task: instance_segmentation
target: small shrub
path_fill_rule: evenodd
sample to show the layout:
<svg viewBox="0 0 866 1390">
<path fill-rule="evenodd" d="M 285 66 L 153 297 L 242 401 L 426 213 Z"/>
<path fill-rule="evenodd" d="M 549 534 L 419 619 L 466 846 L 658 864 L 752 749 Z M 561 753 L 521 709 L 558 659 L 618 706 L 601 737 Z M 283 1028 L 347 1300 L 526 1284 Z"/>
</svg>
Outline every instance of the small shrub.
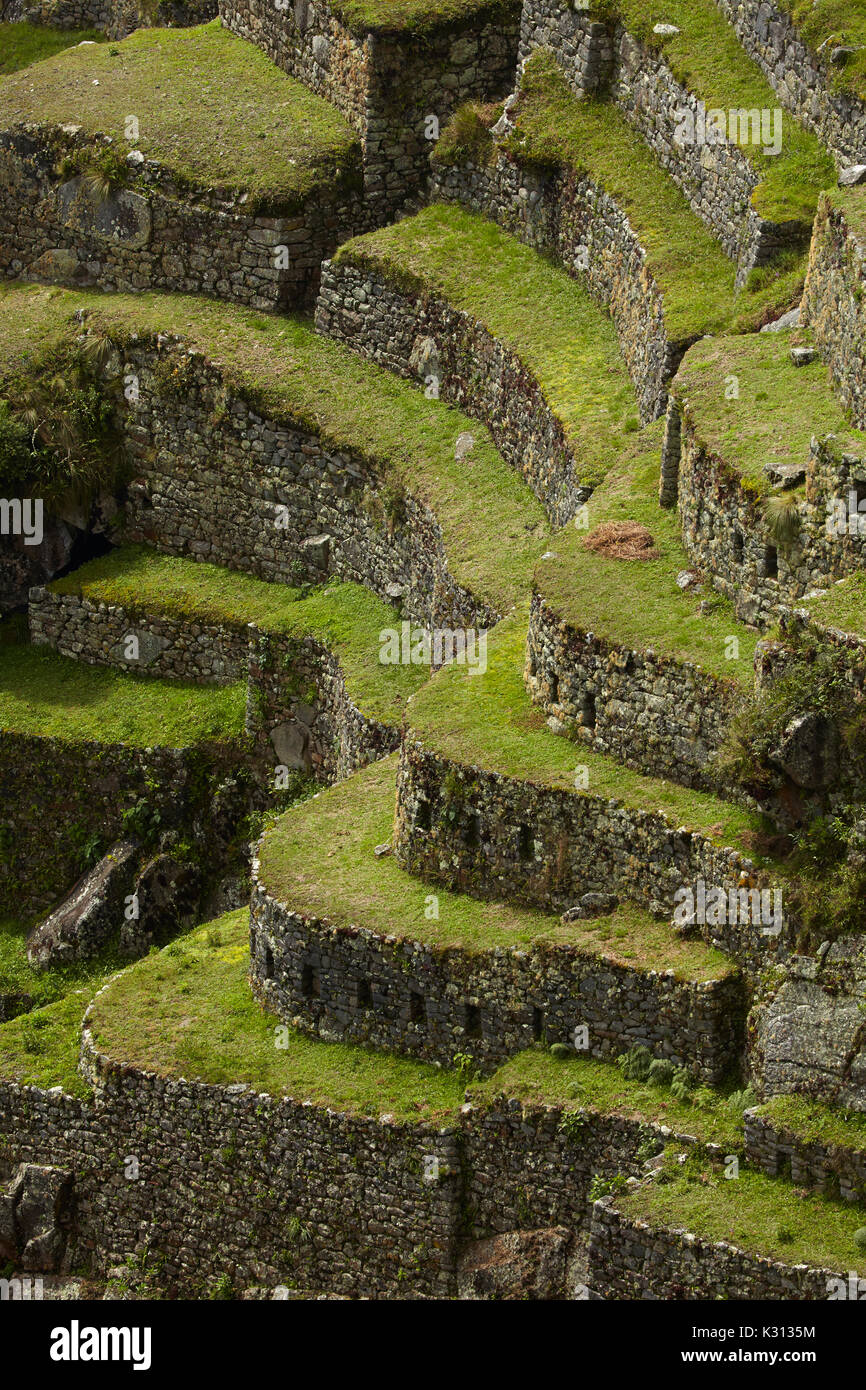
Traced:
<svg viewBox="0 0 866 1390">
<path fill-rule="evenodd" d="M 550 1048 L 550 1055 L 555 1059 L 559 1061 L 566 1061 L 574 1055 L 573 1051 L 567 1044 L 559 1043 L 554 1043 Z"/>
<path fill-rule="evenodd" d="M 640 1046 L 617 1058 L 617 1064 L 625 1079 L 643 1081 L 647 1080 L 654 1059 L 648 1048 Z"/>
<path fill-rule="evenodd" d="M 857 1230 L 854 1235 L 854 1242 L 858 1250 L 866 1253 L 866 1227 L 862 1227 Z"/>
<path fill-rule="evenodd" d="M 659 1086 L 669 1086 L 674 1076 L 674 1066 L 670 1061 L 663 1059 L 653 1059 L 647 1074 L 647 1079 L 651 1084 Z"/>
</svg>

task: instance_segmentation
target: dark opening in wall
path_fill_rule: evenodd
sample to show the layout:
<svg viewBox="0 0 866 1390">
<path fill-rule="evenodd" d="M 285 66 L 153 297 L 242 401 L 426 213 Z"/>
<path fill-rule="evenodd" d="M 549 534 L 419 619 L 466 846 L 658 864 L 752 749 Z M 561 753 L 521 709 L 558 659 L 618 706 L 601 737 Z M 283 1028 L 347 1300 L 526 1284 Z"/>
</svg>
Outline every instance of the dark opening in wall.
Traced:
<svg viewBox="0 0 866 1390">
<path fill-rule="evenodd" d="M 582 722 L 583 726 L 589 729 L 594 729 L 596 725 L 596 702 L 595 695 L 586 691 L 582 698 Z"/>
<path fill-rule="evenodd" d="M 775 578 L 778 574 L 778 553 L 776 547 L 772 546 L 767 546 L 765 551 L 764 564 L 764 576 L 770 578 Z"/>
<path fill-rule="evenodd" d="M 557 675 L 553 674 L 549 678 L 549 699 L 550 703 L 558 703 L 559 699 L 559 679 Z"/>
<path fill-rule="evenodd" d="M 520 861 L 528 861 L 534 859 L 535 855 L 533 837 L 532 831 L 529 825 L 520 824 L 518 834 L 518 849 Z"/>
<path fill-rule="evenodd" d="M 410 998 L 409 1002 L 410 1010 L 410 1021 L 414 1023 L 422 1023 L 426 1022 L 426 1008 L 423 995 L 415 991 L 410 991 Z"/>
<path fill-rule="evenodd" d="M 465 1033 L 467 1037 L 478 1038 L 482 1037 L 481 1013 L 479 1005 L 467 1004 L 465 1010 Z"/>
<path fill-rule="evenodd" d="M 359 1009 L 371 1009 L 373 1005 L 372 993 L 370 985 L 367 980 L 362 980 L 358 982 L 357 995 L 357 1005 Z"/>
<path fill-rule="evenodd" d="M 532 1023 L 533 1037 L 536 1042 L 544 1039 L 544 1016 L 540 1007 L 534 1006 L 532 1012 Z"/>
<path fill-rule="evenodd" d="M 320 983 L 318 970 L 312 965 L 308 963 L 304 965 L 302 971 L 301 986 L 302 994 L 308 998 L 316 998 L 320 997 Z"/>
<path fill-rule="evenodd" d="M 866 503 L 866 481 L 858 479 L 851 479 L 851 488 L 855 495 L 856 508 L 859 513 L 866 512 L 866 506 L 861 506 L 861 504 Z"/>
<path fill-rule="evenodd" d="M 264 954 L 264 979 L 272 979 L 274 976 L 274 959 L 273 952 L 270 946 L 266 946 Z"/>
<path fill-rule="evenodd" d="M 429 830 L 431 823 L 431 803 L 425 799 L 419 799 L 416 805 L 415 820 L 415 828 L 422 830 Z"/>
<path fill-rule="evenodd" d="M 481 842 L 481 819 L 479 814 L 474 812 L 470 812 L 468 818 L 463 838 L 467 847 L 471 848 L 475 848 L 479 846 Z"/>
<path fill-rule="evenodd" d="M 744 539 L 742 533 L 736 528 L 733 533 L 733 559 L 735 564 L 742 564 L 744 557 Z"/>
</svg>

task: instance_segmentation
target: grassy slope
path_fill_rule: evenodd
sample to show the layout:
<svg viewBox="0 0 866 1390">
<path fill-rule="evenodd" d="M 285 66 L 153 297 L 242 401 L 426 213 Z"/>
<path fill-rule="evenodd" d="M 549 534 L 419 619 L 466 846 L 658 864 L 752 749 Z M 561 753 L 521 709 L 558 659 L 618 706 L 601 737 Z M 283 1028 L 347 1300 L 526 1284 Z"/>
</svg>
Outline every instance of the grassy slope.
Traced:
<svg viewBox="0 0 866 1390">
<path fill-rule="evenodd" d="M 25 950 L 27 936 L 34 925 L 45 917 L 46 913 L 42 912 L 29 922 L 8 919 L 0 920 L 0 993 L 17 993 L 29 996 L 35 1006 L 40 1007 L 59 1000 L 79 985 L 86 986 L 95 979 L 101 982 L 116 964 L 116 957 L 106 955 L 102 959 L 80 962 L 66 966 L 55 966 L 35 971 L 28 963 Z"/>
<path fill-rule="evenodd" d="M 714 0 L 608 0 L 608 7 L 617 13 L 628 30 L 646 38 L 665 58 L 677 79 L 712 109 L 779 109 L 779 99 L 757 66 L 748 57 Z M 751 199 L 758 214 L 775 222 L 793 218 L 812 222 L 820 189 L 835 183 L 835 163 L 814 137 L 784 111 L 782 121 L 782 151 L 776 156 L 764 156 L 762 146 L 748 145 L 745 152 L 762 177 Z M 681 33 L 664 39 L 651 33 L 656 22 L 677 25 Z"/>
<path fill-rule="evenodd" d="M 548 731 L 542 711 L 531 703 L 522 682 L 527 615 L 525 607 L 498 625 L 488 640 L 487 673 L 468 675 L 465 668 L 450 667 L 437 674 L 410 702 L 408 716 L 413 737 L 441 755 L 460 764 L 479 767 L 528 782 L 582 794 L 574 789 L 576 766 L 588 767 L 588 795 L 616 798 L 628 806 L 665 814 L 674 824 L 707 834 L 713 841 L 744 849 L 752 858 L 757 856 L 741 835 L 760 828 L 760 817 L 709 794 L 692 791 L 673 783 L 639 774 Z"/>
<path fill-rule="evenodd" d="M 792 17 L 802 39 L 813 51 L 829 40 L 825 54 L 839 45 L 859 49 L 844 65 L 835 70 L 831 89 L 855 94 L 862 99 L 866 99 L 866 3 L 862 0 L 777 0 L 778 6 Z"/>
<path fill-rule="evenodd" d="M 856 1112 L 840 1110 L 802 1096 L 792 1095 L 776 1095 L 758 1107 L 758 1114 L 771 1123 L 791 1130 L 804 1144 L 817 1143 L 828 1145 L 834 1144 L 861 1154 L 866 1152 L 866 1115 Z"/>
<path fill-rule="evenodd" d="M 630 1216 L 643 1217 L 653 1224 L 687 1229 L 707 1241 L 728 1241 L 743 1249 L 794 1265 L 800 1262 L 845 1273 L 852 1269 L 866 1275 L 866 1254 L 854 1245 L 854 1233 L 863 1225 L 863 1212 L 858 1207 L 798 1191 L 783 1181 L 741 1168 L 738 1179 L 726 1180 L 719 1171 L 694 1157 L 681 1167 L 671 1155 L 664 1170 L 669 1182 L 653 1182 L 615 1197 L 615 1207 Z"/>
<path fill-rule="evenodd" d="M 849 188 L 834 188 L 826 191 L 826 196 L 832 206 L 841 211 L 848 226 L 857 240 L 862 244 L 866 241 L 866 186 L 860 185 Z"/>
<path fill-rule="evenodd" d="M 399 1120 L 430 1120 L 451 1118 L 463 1095 L 463 1084 L 454 1073 L 394 1056 L 356 1047 L 324 1043 L 290 1031 L 288 1048 L 277 1049 L 275 1033 L 280 1021 L 264 1012 L 252 996 L 248 982 L 248 913 L 244 908 L 187 935 L 161 952 L 149 955 L 121 975 L 95 1003 L 92 1028 L 99 1049 L 131 1065 L 166 1074 L 218 1084 L 247 1082 L 258 1090 L 355 1113 L 394 1115 Z"/>
<path fill-rule="evenodd" d="M 69 1094 L 86 1097 L 90 1090 L 77 1072 L 81 1023 L 88 1004 L 96 991 L 108 976 L 92 980 L 89 986 L 77 986 L 59 1000 L 0 1025 L 0 1079 L 47 1088 L 60 1086 Z"/>
<path fill-rule="evenodd" d="M 613 324 L 565 271 L 506 233 L 494 223 L 455 206 L 433 204 L 415 216 L 343 244 L 334 257 L 335 263 L 347 262 L 377 271 L 410 294 L 434 293 L 481 322 L 497 338 L 514 350 L 539 384 L 549 405 L 562 424 L 582 465 L 580 481 L 597 482 L 603 477 L 611 455 L 620 448 L 637 419 L 630 383 L 619 353 Z"/>
<path fill-rule="evenodd" d="M 700 439 L 711 453 L 723 459 L 753 490 L 764 494 L 771 489 L 762 467 L 765 463 L 806 464 L 812 436 L 836 433 L 838 448 L 866 458 L 866 433 L 853 430 L 831 387 L 827 370 L 818 360 L 805 367 L 795 367 L 790 359 L 791 335 L 783 333 L 714 338 L 699 341 L 686 353 L 675 380 L 675 393 L 684 398 Z M 734 376 L 738 379 L 739 399 L 725 399 L 727 378 Z"/>
<path fill-rule="evenodd" d="M 424 393 L 314 332 L 300 319 L 264 316 L 209 300 L 157 294 L 101 295 L 26 286 L 0 287 L 0 377 L 19 369 L 23 355 L 37 353 L 40 345 L 79 330 L 70 321 L 76 308 L 90 311 L 88 326 L 124 338 L 135 332 L 150 334 L 171 331 L 221 365 L 225 379 L 275 419 L 298 423 L 314 431 L 332 448 L 360 454 L 382 469 L 397 484 L 429 502 L 442 527 L 451 573 L 476 596 L 504 613 L 528 590 L 532 568 L 550 535 L 542 507 L 521 478 L 503 462 L 482 425 L 441 402 L 426 400 Z M 453 458 L 456 438 L 468 429 L 476 440 L 472 454 L 461 463 Z"/>
<path fill-rule="evenodd" d="M 734 618 L 732 604 L 712 597 L 717 606 L 706 616 L 698 612 L 702 597 L 677 588 L 676 573 L 692 567 L 681 543 L 677 512 L 658 507 L 660 443 L 664 425 L 660 420 L 643 432 L 630 457 L 620 461 L 588 502 L 589 531 L 605 521 L 635 520 L 649 528 L 661 558 L 638 562 L 620 561 L 585 548 L 586 531 L 567 526 L 554 538 L 552 556 L 539 562 L 534 580 L 546 602 L 571 625 L 619 643 L 689 661 L 720 678 L 733 680 L 746 689 L 753 688 L 753 660 L 757 635 Z M 726 640 L 731 634 L 739 638 L 739 659 L 725 659 Z"/>
<path fill-rule="evenodd" d="M 56 592 L 122 606 L 129 614 L 163 614 L 189 622 L 243 624 L 253 622 L 263 630 L 298 638 L 313 637 L 335 655 L 342 666 L 350 695 L 362 712 L 390 723 L 399 723 L 406 700 L 430 674 L 420 666 L 382 664 L 379 660 L 379 632 L 386 628 L 400 628 L 400 613 L 358 584 L 334 582 L 302 599 L 296 590 L 213 565 L 160 554 L 143 546 L 125 546 L 93 561 L 49 586 Z"/>
<path fill-rule="evenodd" d="M 27 646 L 3 645 L 0 669 L 0 731 L 63 739 L 67 741 L 87 740 L 147 747 L 183 747 L 200 742 L 238 738 L 243 734 L 246 697 L 245 682 L 217 688 L 143 678 L 83 664 L 44 649 Z"/>
<path fill-rule="evenodd" d="M 866 575 L 861 572 L 853 575 L 835 584 L 821 597 L 811 600 L 798 600 L 797 606 L 807 609 L 816 622 L 824 626 L 831 627 L 866 638 Z"/>
<path fill-rule="evenodd" d="M 624 208 L 647 255 L 647 265 L 664 296 L 666 329 L 671 340 L 679 341 L 731 326 L 750 328 L 774 317 L 799 299 L 805 270 L 805 255 L 797 267 L 785 273 L 764 289 L 735 291 L 736 268 L 640 136 L 615 104 L 589 99 L 579 100 L 572 94 L 557 63 L 541 51 L 532 57 L 524 70 L 519 104 L 510 113 L 517 129 L 504 145 L 514 157 L 532 162 L 562 164 L 587 174 Z"/>
<path fill-rule="evenodd" d="M 558 917 L 503 904 L 487 902 L 437 890 L 439 921 L 425 920 L 428 886 L 406 874 L 390 855 L 376 859 L 374 847 L 388 840 L 393 832 L 395 756 L 371 766 L 284 816 L 267 832 L 260 853 L 262 879 L 268 890 L 293 909 L 341 925 L 353 925 L 445 949 L 453 947 L 472 952 L 499 947 L 524 947 L 537 940 L 567 944 L 593 955 L 602 953 L 637 969 L 674 970 L 679 977 L 697 980 L 717 979 L 731 972 L 730 961 L 699 941 L 682 941 L 668 927 L 632 905 L 623 905 L 616 913 L 588 922 L 563 925 Z M 322 857 L 320 847 L 326 843 L 330 850 Z"/>
<path fill-rule="evenodd" d="M 95 30 L 57 30 L 21 22 L 11 23 L 0 23 L 0 77 L 10 74 L 63 50 L 83 42 L 104 42 L 104 35 Z"/>
<path fill-rule="evenodd" d="M 282 72 L 253 45 L 231 34 L 216 21 L 196 28 L 140 30 L 120 42 L 69 50 L 0 83 L 0 123 L 6 126 L 18 120 L 57 126 L 74 121 L 89 133 L 112 136 L 122 154 L 126 151 L 125 122 L 130 113 L 138 118 L 140 134 L 135 146 L 193 184 L 245 191 L 258 198 L 294 203 L 309 195 L 322 180 L 359 163 L 358 137 L 334 107 Z"/>
</svg>

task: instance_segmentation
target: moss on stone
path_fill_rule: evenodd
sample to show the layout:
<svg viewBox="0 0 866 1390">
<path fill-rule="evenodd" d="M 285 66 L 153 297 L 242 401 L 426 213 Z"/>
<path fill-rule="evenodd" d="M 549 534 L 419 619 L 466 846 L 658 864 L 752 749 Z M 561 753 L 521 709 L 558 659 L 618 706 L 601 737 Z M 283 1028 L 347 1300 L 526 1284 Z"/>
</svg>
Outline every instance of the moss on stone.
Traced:
<svg viewBox="0 0 866 1390">
<path fill-rule="evenodd" d="M 354 32 L 422 34 L 441 27 L 461 25 L 470 28 L 480 27 L 482 23 L 517 19 L 521 8 L 516 0 L 330 0 L 330 7 L 337 18 L 341 20 Z"/>
<path fill-rule="evenodd" d="M 91 135 L 110 136 L 122 159 L 128 148 L 137 148 L 191 185 L 247 194 L 254 203 L 296 207 L 320 185 L 352 172 L 360 180 L 360 146 L 358 136 L 333 106 L 275 67 L 259 49 L 214 22 L 194 28 L 139 30 L 120 42 L 69 49 L 26 71 L 0 80 L 0 126 L 7 128 L 18 120 L 53 127 L 74 123 Z M 125 122 L 131 114 L 138 120 L 139 136 L 127 145 Z"/>
<path fill-rule="evenodd" d="M 693 568 L 681 542 L 678 514 L 658 506 L 662 420 L 643 432 L 628 455 L 619 461 L 589 500 L 586 512 L 587 529 L 566 526 L 554 539 L 552 551 L 536 566 L 535 583 L 545 603 L 569 624 L 620 645 L 690 662 L 718 678 L 730 680 L 749 691 L 753 686 L 753 661 L 758 635 L 735 619 L 732 604 L 712 594 L 712 612 L 701 614 L 698 607 L 704 595 L 677 588 L 677 573 Z M 585 547 L 586 532 L 605 522 L 634 520 L 649 529 L 660 558 L 639 562 L 622 561 Z M 733 634 L 740 640 L 737 660 L 726 660 L 726 641 Z"/>
<path fill-rule="evenodd" d="M 334 256 L 334 264 L 348 263 L 375 274 L 412 297 L 434 295 L 483 324 L 492 336 L 514 351 L 539 385 L 552 413 L 559 419 L 581 465 L 581 481 L 591 484 L 603 479 L 610 458 L 623 446 L 629 430 L 637 424 L 637 411 L 613 325 L 580 284 L 570 278 L 562 268 L 501 230 L 495 223 L 453 205 L 433 204 L 414 216 L 345 243 Z"/>
</svg>

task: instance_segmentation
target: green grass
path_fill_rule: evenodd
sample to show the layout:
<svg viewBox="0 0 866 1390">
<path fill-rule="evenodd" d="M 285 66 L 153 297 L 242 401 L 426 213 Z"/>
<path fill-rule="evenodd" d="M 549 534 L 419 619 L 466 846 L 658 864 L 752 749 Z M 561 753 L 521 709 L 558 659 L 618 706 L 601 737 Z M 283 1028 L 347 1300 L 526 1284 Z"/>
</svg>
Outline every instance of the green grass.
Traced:
<svg viewBox="0 0 866 1390">
<path fill-rule="evenodd" d="M 608 193 L 626 213 L 647 255 L 647 266 L 663 295 L 666 331 L 672 341 L 682 341 L 729 326 L 751 330 L 799 300 L 805 272 L 805 256 L 766 287 L 755 292 L 735 290 L 736 268 L 620 109 L 611 102 L 575 98 L 553 56 L 538 51 L 525 66 L 518 105 L 510 112 L 517 128 L 503 146 L 516 159 L 530 163 L 568 167 L 588 176 Z"/>
<path fill-rule="evenodd" d="M 619 353 L 614 325 L 565 270 L 501 230 L 495 223 L 453 205 L 433 204 L 412 217 L 345 243 L 334 256 L 335 264 L 349 263 L 379 274 L 412 297 L 433 293 L 478 321 L 515 352 L 538 383 L 551 410 L 561 422 L 581 466 L 581 481 L 591 484 L 602 480 L 612 455 L 623 446 L 629 430 L 637 427 L 637 414 L 630 383 Z"/>
<path fill-rule="evenodd" d="M 246 696 L 245 682 L 223 687 L 211 687 L 149 679 L 83 664 L 45 649 L 21 645 L 4 645 L 0 675 L 0 731 L 65 740 L 181 748 L 198 743 L 236 739 L 243 735 Z"/>
<path fill-rule="evenodd" d="M 86 41 L 103 42 L 105 37 L 98 30 L 57 30 L 21 22 L 9 23 L 0 23 L 0 76 L 8 75 L 70 47 Z"/>
<path fill-rule="evenodd" d="M 62 998 L 78 985 L 86 985 L 97 979 L 94 991 L 111 970 L 117 967 L 118 957 L 110 953 L 102 957 L 64 966 L 54 966 L 36 971 L 29 965 L 26 954 L 26 940 L 32 927 L 47 916 L 47 912 L 43 912 L 27 923 L 14 919 L 0 919 L 0 993 L 14 993 L 29 995 L 35 1007 L 41 1007 Z"/>
<path fill-rule="evenodd" d="M 790 347 L 801 339 L 787 334 L 757 334 L 702 339 L 687 351 L 673 385 L 677 398 L 685 398 L 687 413 L 708 453 L 724 461 L 748 488 L 762 495 L 772 491 L 763 464 L 807 464 L 811 437 L 835 433 L 837 449 L 866 458 L 866 432 L 855 431 L 833 392 L 827 368 L 819 361 L 797 368 L 790 359 Z M 739 399 L 725 399 L 728 378 L 737 378 Z"/>
<path fill-rule="evenodd" d="M 74 988 L 61 999 L 0 1025 L 0 1079 L 45 1088 L 61 1086 L 66 1093 L 86 1098 L 90 1089 L 78 1074 L 81 1021 L 91 998 L 107 977 L 92 980 L 88 987 L 80 986 Z"/>
<path fill-rule="evenodd" d="M 714 0 L 609 0 L 605 7 L 619 16 L 627 29 L 644 39 L 663 55 L 676 78 L 711 109 L 777 109 L 780 100 L 758 67 L 747 56 Z M 835 164 L 814 135 L 806 131 L 785 111 L 782 120 L 782 151 L 776 156 L 764 156 L 762 145 L 748 145 L 743 148 L 762 179 L 752 196 L 752 205 L 761 217 L 780 222 L 791 219 L 812 223 L 820 190 L 836 182 Z M 681 33 L 663 39 L 651 33 L 656 22 L 676 25 Z"/>
<path fill-rule="evenodd" d="M 814 1193 L 804 1194 L 783 1181 L 741 1168 L 737 1179 L 725 1179 L 721 1172 L 693 1154 L 682 1167 L 670 1153 L 663 1170 L 666 1182 L 655 1181 L 616 1196 L 615 1207 L 629 1217 L 642 1217 L 654 1225 L 686 1229 L 708 1242 L 726 1241 L 753 1254 L 768 1256 L 789 1265 L 803 1263 L 847 1274 L 850 1269 L 866 1275 L 866 1253 L 859 1251 L 852 1238 L 863 1223 L 863 1211 L 844 1203 L 832 1201 Z"/>
<path fill-rule="evenodd" d="M 315 332 L 301 319 L 265 316 L 210 300 L 158 294 L 102 295 L 18 285 L 0 288 L 0 380 L 38 353 L 40 346 L 81 332 L 71 319 L 76 308 L 88 312 L 88 327 L 123 341 L 136 332 L 148 337 L 169 330 L 219 364 L 224 380 L 261 413 L 280 422 L 295 423 L 318 434 L 327 447 L 365 458 L 394 490 L 406 490 L 429 503 L 441 526 L 451 574 L 475 596 L 503 614 L 528 590 L 535 561 L 551 535 L 541 505 L 515 471 L 503 462 L 483 425 L 439 401 L 427 400 L 422 392 Z M 454 446 L 459 433 L 469 429 L 476 439 L 472 454 L 461 463 L 454 459 Z"/>
<path fill-rule="evenodd" d="M 464 675 L 466 668 L 445 667 L 410 701 L 408 715 L 411 737 L 450 761 L 536 784 L 584 795 L 616 799 L 630 807 L 663 814 L 675 824 L 703 834 L 713 842 L 741 849 L 757 862 L 761 859 L 750 842 L 754 832 L 762 829 L 761 817 L 707 793 L 692 791 L 671 782 L 642 775 L 549 731 L 542 711 L 531 703 L 522 680 L 527 614 L 525 606 L 497 626 L 488 639 L 486 674 Z M 588 768 L 587 792 L 574 791 L 576 767 Z"/>
<path fill-rule="evenodd" d="M 829 38 L 828 51 L 838 46 L 860 49 L 844 65 L 833 70 L 832 90 L 852 93 L 862 99 L 866 99 L 866 5 L 863 0 L 777 0 L 779 7 L 790 15 L 797 27 L 803 41 L 814 51 Z"/>
<path fill-rule="evenodd" d="M 579 1055 L 563 1060 L 554 1059 L 548 1049 L 532 1048 L 511 1058 L 491 1077 L 471 1089 L 471 1099 L 484 1105 L 502 1094 L 528 1103 L 560 1106 L 569 1111 L 585 1108 L 607 1115 L 615 1115 L 669 1126 L 678 1133 L 693 1136 L 701 1142 L 725 1144 L 727 1152 L 739 1152 L 743 1146 L 742 1116 L 727 1105 L 725 1095 L 701 1087 L 701 1098 L 706 1102 L 712 1095 L 712 1104 L 698 1106 L 676 1100 L 667 1087 L 625 1078 L 616 1064 Z"/>
<path fill-rule="evenodd" d="M 248 910 L 241 909 L 189 934 L 133 965 L 95 1002 L 92 1027 L 97 1047 L 115 1060 L 159 1074 L 220 1085 L 246 1082 L 257 1090 L 348 1112 L 374 1116 L 390 1114 L 400 1121 L 453 1121 L 466 1085 L 456 1073 L 359 1047 L 320 1042 L 290 1030 L 287 1049 L 275 1046 L 279 1020 L 263 1011 L 251 994 L 248 981 Z"/>
<path fill-rule="evenodd" d="M 866 638 L 866 574 L 859 572 L 835 584 L 819 598 L 798 600 L 797 606 L 806 608 L 814 620 L 821 625 L 834 628 Z"/>
<path fill-rule="evenodd" d="M 690 662 L 719 678 L 731 680 L 747 691 L 753 688 L 753 656 L 759 635 L 735 619 L 732 604 L 706 589 L 698 595 L 677 588 L 676 575 L 692 566 L 681 543 L 677 511 L 658 507 L 658 488 L 663 420 L 643 431 L 630 456 L 618 462 L 587 504 L 589 532 L 605 521 L 635 520 L 649 528 L 661 558 L 647 561 L 620 561 L 585 548 L 587 531 L 568 526 L 555 536 L 551 558 L 539 560 L 534 580 L 546 603 L 570 625 L 635 649 L 646 650 Z M 739 658 L 725 659 L 726 639 L 733 634 L 739 639 Z M 713 601 L 713 611 L 703 616 L 698 610 L 703 598 Z"/>
<path fill-rule="evenodd" d="M 834 188 L 826 191 L 824 197 L 831 207 L 840 211 L 855 238 L 862 244 L 866 241 L 866 186 L 861 185 L 848 188 Z"/>
<path fill-rule="evenodd" d="M 299 206 L 321 183 L 348 174 L 360 179 L 360 145 L 356 134 L 333 106 L 281 72 L 259 49 L 225 30 L 216 21 L 193 29 L 142 29 L 120 42 L 68 50 L 0 82 L 0 125 L 26 121 L 54 127 L 73 122 L 92 135 L 110 135 L 121 157 L 134 146 L 192 185 L 246 192 L 254 203 L 284 207 Z M 124 122 L 131 113 L 139 122 L 139 139 L 127 145 Z"/>
<path fill-rule="evenodd" d="M 758 1115 L 769 1123 L 792 1131 L 803 1144 L 818 1143 L 824 1145 L 836 1145 L 860 1154 L 866 1153 L 866 1113 L 836 1109 L 799 1095 L 779 1095 L 758 1106 Z"/>
<path fill-rule="evenodd" d="M 400 628 L 400 614 L 359 584 L 334 582 L 302 599 L 299 591 L 210 564 L 163 555 L 144 546 L 128 545 L 95 560 L 49 586 L 55 592 L 122 606 L 128 614 L 164 615 L 190 623 L 244 625 L 251 621 L 263 630 L 300 639 L 311 636 L 339 659 L 350 695 L 362 713 L 398 725 L 407 698 L 428 678 L 430 670 L 417 666 L 380 663 L 379 632 L 386 628 Z"/>
<path fill-rule="evenodd" d="M 332 0 L 330 7 L 336 17 L 344 21 L 349 28 L 356 31 L 423 33 L 443 24 L 453 25 L 457 21 L 468 21 L 478 15 L 479 23 L 497 17 L 512 17 L 520 11 L 516 0 Z"/>
<path fill-rule="evenodd" d="M 572 946 L 590 955 L 606 955 L 637 970 L 673 970 L 678 978 L 703 981 L 721 978 L 731 973 L 731 964 L 723 955 L 698 941 L 686 941 L 634 905 L 624 903 L 615 913 L 590 921 L 563 925 L 558 917 L 502 903 L 490 903 L 437 889 L 439 920 L 429 922 L 424 915 L 428 886 L 406 874 L 392 856 L 375 857 L 374 847 L 389 840 L 393 831 L 396 755 L 371 766 L 280 818 L 267 832 L 260 850 L 261 879 L 269 891 L 295 911 L 343 926 L 351 925 L 429 945 L 441 950 L 458 949 L 472 953 L 504 947 L 523 948 L 540 941 Z"/>
</svg>

